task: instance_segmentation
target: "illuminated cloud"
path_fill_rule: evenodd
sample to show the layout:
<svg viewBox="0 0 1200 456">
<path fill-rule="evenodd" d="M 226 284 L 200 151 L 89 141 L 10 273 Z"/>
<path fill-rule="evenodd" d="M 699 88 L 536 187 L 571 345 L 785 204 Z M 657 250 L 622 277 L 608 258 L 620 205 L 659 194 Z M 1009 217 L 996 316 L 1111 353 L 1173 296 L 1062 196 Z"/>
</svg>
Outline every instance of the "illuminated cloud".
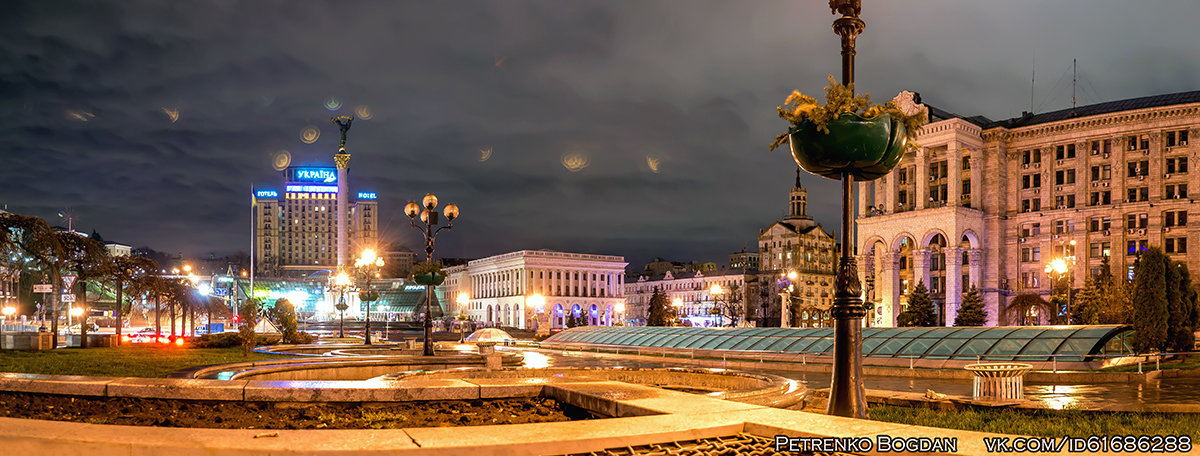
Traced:
<svg viewBox="0 0 1200 456">
<path fill-rule="evenodd" d="M 162 110 L 167 116 L 170 119 L 171 123 L 175 123 L 179 117 L 179 112 L 178 108 L 173 109 L 165 107 L 161 107 Z"/>
<path fill-rule="evenodd" d="M 291 155 L 289 151 L 285 150 L 282 150 L 276 153 L 272 161 L 273 168 L 278 171 L 282 171 L 288 167 L 291 162 Z"/>
<path fill-rule="evenodd" d="M 649 156 L 646 157 L 646 162 L 650 170 L 654 173 L 659 173 L 659 169 L 660 159 Z"/>
<path fill-rule="evenodd" d="M 354 109 L 358 119 L 369 120 L 373 117 L 373 112 L 368 105 L 359 105 Z"/>
<path fill-rule="evenodd" d="M 82 110 L 67 110 L 65 114 L 67 119 L 79 121 L 83 122 L 87 122 L 96 116 L 90 112 Z"/>
<path fill-rule="evenodd" d="M 327 110 L 331 111 L 335 111 L 341 108 L 342 104 L 341 100 L 336 97 L 331 96 L 324 102 L 324 106 Z"/>
<path fill-rule="evenodd" d="M 561 163 L 566 169 L 572 172 L 578 172 L 585 168 L 589 165 L 589 157 L 583 153 L 575 152 L 567 152 L 561 158 Z"/>
<path fill-rule="evenodd" d="M 315 142 L 319 139 L 320 135 L 320 130 L 317 126 L 310 125 L 301 130 L 301 141 L 307 144 L 311 144 Z"/>
<path fill-rule="evenodd" d="M 486 148 L 480 149 L 480 153 L 479 162 L 484 162 L 491 158 L 493 152 L 492 148 Z"/>
</svg>

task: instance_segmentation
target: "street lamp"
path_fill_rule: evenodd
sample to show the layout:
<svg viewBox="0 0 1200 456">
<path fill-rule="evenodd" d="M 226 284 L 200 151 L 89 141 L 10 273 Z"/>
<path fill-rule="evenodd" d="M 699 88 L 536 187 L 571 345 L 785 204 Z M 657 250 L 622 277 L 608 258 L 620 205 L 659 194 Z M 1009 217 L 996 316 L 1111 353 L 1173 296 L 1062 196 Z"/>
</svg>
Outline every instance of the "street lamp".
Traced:
<svg viewBox="0 0 1200 456">
<path fill-rule="evenodd" d="M 2 334 L 3 330 L 3 326 L 7 319 L 12 317 L 17 311 L 16 307 L 8 306 L 3 308 L 2 313 L 4 318 L 0 318 L 0 348 L 3 348 L 3 339 Z"/>
<path fill-rule="evenodd" d="M 536 293 L 526 298 L 527 304 L 533 308 L 536 320 L 536 330 L 538 335 L 549 333 L 549 328 L 550 324 L 548 315 L 546 315 L 545 298 L 540 293 Z M 542 317 L 547 316 L 547 321 L 543 324 Z"/>
<path fill-rule="evenodd" d="M 351 283 L 348 275 L 343 270 L 336 275 L 334 285 L 339 291 L 339 300 L 335 307 L 340 312 L 339 323 L 339 338 L 344 338 L 344 312 L 349 308 L 345 301 L 345 290 Z"/>
<path fill-rule="evenodd" d="M 624 326 L 624 322 L 625 302 L 623 301 L 619 301 L 614 305 L 614 309 L 617 319 L 621 324 L 621 326 Z"/>
<path fill-rule="evenodd" d="M 709 292 L 713 303 L 710 313 L 717 315 L 719 327 L 723 324 L 723 316 L 719 307 L 718 306 L 719 297 L 724 293 L 724 289 L 718 284 L 714 283 L 710 288 Z"/>
<path fill-rule="evenodd" d="M 447 226 L 435 228 L 439 223 L 439 214 L 436 210 L 438 203 L 437 196 L 427 193 L 420 204 L 413 202 L 406 203 L 405 212 L 410 218 L 410 225 L 423 234 L 426 242 L 426 261 L 432 263 L 436 235 L 443 229 L 452 229 L 453 220 L 459 216 L 459 209 L 456 204 L 451 203 L 445 206 L 444 213 L 447 220 Z M 427 297 L 425 312 L 424 331 L 424 339 L 423 356 L 434 356 L 432 336 L 432 325 L 433 285 L 426 285 Z M 418 225 L 416 221 L 418 214 L 422 223 Z"/>
<path fill-rule="evenodd" d="M 83 313 L 83 308 L 79 307 L 74 307 L 73 305 L 68 313 L 69 318 L 68 325 L 68 332 L 70 331 L 70 327 L 73 326 L 73 318 L 79 318 Z M 82 332 L 82 321 L 81 323 L 81 334 Z"/>
<path fill-rule="evenodd" d="M 1068 281 L 1066 293 L 1066 324 L 1071 325 L 1071 293 L 1073 285 L 1073 274 L 1069 274 L 1075 262 L 1075 257 L 1071 255 L 1064 257 L 1056 258 L 1046 265 L 1044 270 L 1047 274 L 1052 272 L 1058 274 L 1058 281 L 1062 280 L 1064 276 L 1068 277 Z M 1075 241 L 1071 241 L 1071 246 L 1075 245 Z"/>
<path fill-rule="evenodd" d="M 675 311 L 675 321 L 678 325 L 682 326 L 681 310 L 682 310 L 683 302 L 681 298 L 677 297 L 672 300 L 672 305 Z"/>
<path fill-rule="evenodd" d="M 465 327 L 465 321 L 470 317 L 463 312 L 470 300 L 468 292 L 460 292 L 457 297 L 457 302 L 459 305 L 460 314 L 458 317 L 460 329 L 460 343 L 465 340 L 463 336 Z"/>
<path fill-rule="evenodd" d="M 378 269 L 384 267 L 384 261 L 382 257 L 378 257 L 376 253 L 373 249 L 365 249 L 359 258 L 355 260 L 355 267 L 363 271 L 366 276 L 366 281 L 365 288 L 359 292 L 360 300 L 366 302 L 366 312 L 364 337 L 366 345 L 371 345 L 370 313 L 373 302 L 379 298 L 379 293 L 371 289 L 371 278 L 376 275 Z"/>
</svg>

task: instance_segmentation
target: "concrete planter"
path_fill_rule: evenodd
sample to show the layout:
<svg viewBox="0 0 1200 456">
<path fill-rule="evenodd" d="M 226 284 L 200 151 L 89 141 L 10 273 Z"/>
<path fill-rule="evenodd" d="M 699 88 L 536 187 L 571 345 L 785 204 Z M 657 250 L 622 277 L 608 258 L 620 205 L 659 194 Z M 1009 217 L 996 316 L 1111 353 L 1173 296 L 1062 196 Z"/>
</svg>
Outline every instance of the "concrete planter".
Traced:
<svg viewBox="0 0 1200 456">
<path fill-rule="evenodd" d="M 117 336 L 114 334 L 87 334 L 88 348 L 101 347 L 112 347 L 117 345 Z M 81 347 L 81 334 L 68 334 L 66 339 L 68 347 Z"/>
<path fill-rule="evenodd" d="M 51 333 L 47 332 L 22 332 L 18 333 L 4 333 L 2 338 L 0 338 L 0 348 L 6 349 L 27 350 L 49 350 L 53 348 L 52 345 Z"/>
</svg>

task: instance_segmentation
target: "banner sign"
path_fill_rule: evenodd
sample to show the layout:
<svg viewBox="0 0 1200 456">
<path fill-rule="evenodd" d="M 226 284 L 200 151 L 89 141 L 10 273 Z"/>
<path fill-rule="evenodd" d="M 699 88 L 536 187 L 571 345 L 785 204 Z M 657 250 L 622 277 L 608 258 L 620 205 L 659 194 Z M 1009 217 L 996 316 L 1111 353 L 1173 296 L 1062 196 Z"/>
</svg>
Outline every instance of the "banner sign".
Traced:
<svg viewBox="0 0 1200 456">
<path fill-rule="evenodd" d="M 338 172 L 336 168 L 320 168 L 314 167 L 310 168 L 306 167 L 304 168 L 289 168 L 287 171 L 287 182 L 294 182 L 317 183 L 337 183 Z"/>
<path fill-rule="evenodd" d="M 33 284 L 33 293 L 53 293 L 53 288 L 51 284 Z"/>
<path fill-rule="evenodd" d="M 296 192 L 317 193 L 337 193 L 339 188 L 335 186 L 315 185 L 286 185 L 286 191 L 294 193 Z"/>
</svg>

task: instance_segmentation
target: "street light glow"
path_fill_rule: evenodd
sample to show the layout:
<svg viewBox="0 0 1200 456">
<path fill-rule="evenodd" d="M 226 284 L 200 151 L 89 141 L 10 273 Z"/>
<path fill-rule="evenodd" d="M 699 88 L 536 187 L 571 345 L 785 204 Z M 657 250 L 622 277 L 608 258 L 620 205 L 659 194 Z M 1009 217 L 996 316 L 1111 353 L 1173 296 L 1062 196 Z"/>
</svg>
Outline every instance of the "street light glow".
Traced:
<svg viewBox="0 0 1200 456">
<path fill-rule="evenodd" d="M 725 292 L 724 291 L 720 285 L 715 283 L 711 286 L 710 290 L 710 294 L 715 295 L 723 294 Z"/>
<path fill-rule="evenodd" d="M 464 305 L 469 302 L 469 294 L 466 292 L 460 292 L 457 297 L 457 302 Z"/>
<path fill-rule="evenodd" d="M 528 298 L 528 302 L 535 308 L 538 313 L 545 313 L 545 298 L 540 294 L 535 293 Z"/>
<path fill-rule="evenodd" d="M 1068 268 L 1067 262 L 1062 258 L 1056 258 L 1046 265 L 1045 272 L 1054 272 L 1059 274 L 1063 274 L 1067 272 Z"/>
<path fill-rule="evenodd" d="M 77 317 L 81 316 L 83 313 L 83 309 L 80 307 L 72 307 L 70 311 L 70 315 Z"/>
</svg>

